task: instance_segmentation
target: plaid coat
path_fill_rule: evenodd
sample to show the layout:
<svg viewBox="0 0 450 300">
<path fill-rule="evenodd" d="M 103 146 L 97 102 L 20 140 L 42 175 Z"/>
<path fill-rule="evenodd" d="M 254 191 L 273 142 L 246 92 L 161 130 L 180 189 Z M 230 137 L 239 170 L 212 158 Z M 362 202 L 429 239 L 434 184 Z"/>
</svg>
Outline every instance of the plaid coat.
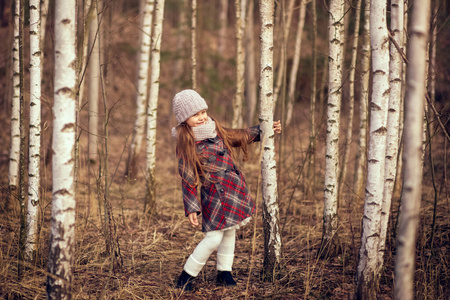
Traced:
<svg viewBox="0 0 450 300">
<path fill-rule="evenodd" d="M 192 183 L 195 181 L 193 172 L 184 167 L 183 160 L 179 159 L 179 172 L 182 178 L 182 190 L 185 213 L 187 217 L 192 212 L 202 213 L 202 231 L 205 232 L 222 229 L 233 226 L 252 215 L 255 210 L 255 204 L 249 194 L 243 174 L 237 169 L 230 154 L 224 145 L 223 139 L 216 135 L 216 137 L 196 142 L 197 151 L 202 159 L 203 163 L 208 172 L 205 176 L 209 179 L 202 178 L 201 193 L 201 207 L 197 197 L 197 187 Z M 249 138 L 248 143 L 257 142 L 260 138 L 260 132 L 259 125 L 246 129 L 249 133 Z"/>
</svg>

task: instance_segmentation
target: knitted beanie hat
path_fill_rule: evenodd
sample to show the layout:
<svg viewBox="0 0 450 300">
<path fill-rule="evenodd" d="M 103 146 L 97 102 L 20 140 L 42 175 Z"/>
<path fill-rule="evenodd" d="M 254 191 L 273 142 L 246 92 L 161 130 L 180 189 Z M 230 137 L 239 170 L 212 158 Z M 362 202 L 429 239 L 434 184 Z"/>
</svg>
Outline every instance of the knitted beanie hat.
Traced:
<svg viewBox="0 0 450 300">
<path fill-rule="evenodd" d="M 196 91 L 189 89 L 180 92 L 176 94 L 173 100 L 173 111 L 177 120 L 179 124 L 185 121 L 193 115 L 198 112 L 208 108 L 206 102 Z"/>
</svg>

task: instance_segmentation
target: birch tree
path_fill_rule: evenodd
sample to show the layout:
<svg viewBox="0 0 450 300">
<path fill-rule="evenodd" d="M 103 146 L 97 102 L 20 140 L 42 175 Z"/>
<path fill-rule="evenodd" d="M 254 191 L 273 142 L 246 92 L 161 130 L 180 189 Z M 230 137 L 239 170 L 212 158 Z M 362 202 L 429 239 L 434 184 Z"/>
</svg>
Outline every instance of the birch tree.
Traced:
<svg viewBox="0 0 450 300">
<path fill-rule="evenodd" d="M 347 162 L 349 161 L 350 153 L 350 148 L 352 140 L 353 126 L 354 113 L 355 91 L 355 81 L 356 65 L 358 49 L 359 33 L 360 22 L 361 8 L 361 4 L 362 0 L 357 0 L 355 10 L 355 23 L 354 27 L 352 49 L 350 65 L 349 76 L 349 95 L 348 102 L 349 104 L 347 116 L 347 126 L 346 137 L 344 145 L 344 153 L 342 161 L 342 166 L 340 175 L 339 180 L 339 196 L 340 198 L 343 192 L 343 187 L 347 177 Z"/>
<path fill-rule="evenodd" d="M 366 190 L 362 226 L 361 246 L 357 271 L 357 291 L 358 297 L 366 299 L 376 299 L 376 293 L 379 283 L 378 262 L 378 250 L 380 245 L 381 211 L 383 198 L 387 129 L 387 113 L 389 94 L 389 41 L 386 20 L 386 1 L 372 0 L 370 11 L 370 35 L 372 54 L 372 95 L 370 105 L 370 112 L 368 160 Z"/>
<path fill-rule="evenodd" d="M 381 224 L 379 254 L 379 264 L 378 273 L 382 271 L 386 243 L 387 231 L 395 180 L 397 165 L 397 158 L 399 146 L 399 135 L 400 109 L 402 89 L 402 55 L 403 49 L 397 49 L 396 45 L 402 45 L 403 37 L 403 5 L 402 0 L 391 0 L 391 17 L 390 30 L 394 43 L 390 44 L 389 81 L 390 89 L 388 109 L 386 150 L 385 161 L 385 179 L 381 215 Z"/>
<path fill-rule="evenodd" d="M 47 279 L 47 299 L 70 299 L 72 286 L 75 245 L 75 201 L 74 178 L 74 148 L 75 144 L 76 76 L 75 64 L 76 56 L 76 0 L 67 0 L 55 2 L 55 46 L 54 54 L 55 68 L 54 72 L 53 141 L 52 180 L 53 184 L 49 260 L 49 275 Z"/>
<path fill-rule="evenodd" d="M 141 0 L 142 15 L 140 37 L 140 52 L 138 58 L 138 80 L 136 98 L 136 116 L 130 148 L 128 157 L 126 174 L 134 178 L 137 173 L 137 158 L 142 146 L 142 142 L 144 138 L 144 134 L 146 121 L 146 111 L 149 75 L 148 74 L 150 63 L 150 56 L 152 25 L 152 20 L 154 5 L 154 0 Z"/>
<path fill-rule="evenodd" d="M 226 33 L 227 29 L 228 13 L 228 4 L 229 0 L 220 0 L 219 24 L 220 28 L 219 30 L 218 43 L 218 52 L 222 57 L 224 53 L 224 52 Z"/>
<path fill-rule="evenodd" d="M 9 191 L 11 196 L 9 201 L 8 206 L 12 206 L 14 202 L 14 195 L 18 187 L 19 181 L 19 171 L 20 149 L 20 68 L 19 45 L 19 25 L 20 1 L 16 0 L 14 15 L 14 36 L 12 48 L 13 86 L 11 112 L 11 142 L 10 146 L 9 169 L 8 179 L 9 183 Z"/>
<path fill-rule="evenodd" d="M 337 234 L 338 224 L 337 204 L 338 196 L 339 147 L 339 128 L 340 124 L 339 120 L 341 101 L 342 66 L 341 35 L 343 23 L 344 9 L 344 0 L 331 0 L 329 10 L 329 70 L 328 89 L 327 118 L 326 150 L 325 163 L 324 199 L 323 222 L 323 229 L 321 251 L 321 256 L 333 255 L 339 251 L 339 246 Z"/>
<path fill-rule="evenodd" d="M 247 116 L 247 125 L 251 126 L 255 117 L 256 106 L 257 104 L 257 90 L 256 69 L 256 65 L 254 35 L 254 0 L 248 0 L 248 6 L 246 15 L 245 38 L 245 90 L 247 106 L 248 115 Z"/>
<path fill-rule="evenodd" d="M 99 107 L 99 98 L 100 62 L 99 39 L 100 34 L 98 18 L 98 0 L 93 0 L 91 3 L 91 8 L 89 12 L 89 41 L 88 46 L 90 51 L 89 66 L 89 76 L 88 80 L 89 84 L 89 94 L 88 99 L 89 103 L 88 124 L 89 131 L 88 140 L 88 157 L 90 165 L 95 167 L 98 162 L 98 143 Z"/>
<path fill-rule="evenodd" d="M 371 56 L 370 47 L 370 0 L 365 0 L 364 11 L 364 21 L 361 46 L 361 58 L 359 63 L 361 66 L 361 74 L 359 104 L 359 134 L 354 175 L 354 181 L 353 186 L 354 192 L 358 198 L 363 198 L 366 163 L 367 147 L 367 135 L 368 113 L 369 91 L 370 69 L 370 60 Z"/>
<path fill-rule="evenodd" d="M 260 73 L 260 108 L 259 115 L 262 138 L 261 146 L 262 156 L 261 166 L 262 178 L 262 191 L 263 205 L 262 210 L 264 234 L 264 254 L 263 271 L 267 279 L 273 280 L 273 276 L 280 263 L 281 253 L 281 237 L 279 225 L 279 209 L 278 204 L 276 164 L 274 146 L 273 115 L 273 25 L 274 1 L 259 0 L 261 24 L 261 32 L 260 36 L 261 46 Z"/>
<path fill-rule="evenodd" d="M 243 45 L 244 32 L 245 20 L 245 6 L 246 0 L 235 0 L 236 16 L 236 81 L 236 92 L 233 101 L 233 111 L 232 128 L 243 128 L 243 113 L 242 109 L 243 103 L 244 89 L 245 83 L 244 78 L 245 56 Z"/>
<path fill-rule="evenodd" d="M 150 95 L 147 112 L 147 153 L 146 176 L 146 182 L 147 190 L 144 211 L 150 213 L 150 214 L 155 213 L 156 199 L 155 167 L 156 157 L 156 137 L 157 115 L 158 98 L 159 94 L 160 70 L 160 61 L 161 43 L 163 30 L 164 10 L 164 0 L 156 0 L 155 13 L 155 22 L 152 40 L 151 77 Z"/>
<path fill-rule="evenodd" d="M 405 117 L 403 161 L 404 170 L 403 185 L 403 191 L 398 229 L 397 248 L 395 263 L 395 293 L 396 299 L 415 299 L 414 288 L 415 253 L 422 187 L 422 132 L 426 75 L 425 70 L 426 51 L 428 38 L 428 20 L 430 12 L 430 0 L 414 1 L 412 11 L 409 43 L 408 48 L 408 62 L 406 73 Z"/>
<path fill-rule="evenodd" d="M 296 37 L 294 48 L 294 55 L 290 75 L 290 79 L 288 87 L 288 98 L 286 116 L 286 122 L 285 126 L 289 126 L 291 122 L 293 113 L 293 108 L 295 100 L 295 95 L 298 72 L 300 63 L 301 49 L 301 45 L 305 21 L 306 9 L 306 0 L 300 0 L 299 16 L 298 19 Z M 313 33 L 313 61 L 316 57 L 314 48 L 315 36 Z M 315 81 L 315 78 L 312 79 Z"/>
<path fill-rule="evenodd" d="M 36 249 L 36 245 L 38 224 L 40 196 L 40 165 L 41 133 L 41 61 L 40 38 L 40 0 L 30 0 L 29 4 L 30 16 L 30 95 L 30 110 L 29 133 L 29 156 L 28 179 L 28 194 L 27 217 L 27 236 L 25 248 L 25 255 L 27 259 L 33 259 L 33 253 Z"/>
<path fill-rule="evenodd" d="M 197 54 L 196 37 L 197 11 L 197 0 L 192 0 L 191 7 L 191 73 L 192 89 L 196 90 L 197 86 L 197 62 L 196 58 Z"/>
</svg>

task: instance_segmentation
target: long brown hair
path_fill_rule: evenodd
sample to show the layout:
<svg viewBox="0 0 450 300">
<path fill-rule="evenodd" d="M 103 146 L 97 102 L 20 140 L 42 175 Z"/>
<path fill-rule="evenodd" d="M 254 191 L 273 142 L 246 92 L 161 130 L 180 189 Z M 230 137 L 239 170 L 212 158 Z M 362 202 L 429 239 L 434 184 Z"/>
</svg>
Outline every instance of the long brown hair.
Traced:
<svg viewBox="0 0 450 300">
<path fill-rule="evenodd" d="M 206 175 L 207 171 L 202 162 L 202 157 L 197 152 L 193 131 L 189 125 L 185 122 L 183 122 L 176 127 L 177 135 L 177 139 L 176 154 L 178 158 L 182 159 L 184 164 L 183 167 L 192 171 L 195 179 L 194 185 L 197 186 L 200 182 L 200 178 L 207 178 Z M 224 140 L 224 145 L 227 149 L 235 162 L 241 150 L 243 154 L 242 158 L 244 161 L 248 160 L 248 144 L 250 141 L 250 137 L 246 129 L 231 129 L 223 127 L 220 124 L 216 119 L 210 116 L 212 120 L 216 123 L 216 128 L 217 134 Z"/>
</svg>

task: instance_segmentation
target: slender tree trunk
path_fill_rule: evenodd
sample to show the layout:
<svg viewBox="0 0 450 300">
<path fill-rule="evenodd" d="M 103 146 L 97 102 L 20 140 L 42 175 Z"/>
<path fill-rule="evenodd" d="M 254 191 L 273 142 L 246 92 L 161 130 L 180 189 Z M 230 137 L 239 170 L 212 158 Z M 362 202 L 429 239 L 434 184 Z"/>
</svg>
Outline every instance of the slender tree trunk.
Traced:
<svg viewBox="0 0 450 300">
<path fill-rule="evenodd" d="M 152 39 L 151 81 L 150 96 L 147 112 L 147 151 L 146 182 L 147 190 L 144 211 L 150 214 L 154 214 L 156 211 L 156 184 L 155 182 L 156 144 L 157 108 L 158 104 L 160 73 L 160 61 L 161 43 L 163 31 L 164 11 L 164 0 L 156 0 L 155 15 L 155 24 Z"/>
<path fill-rule="evenodd" d="M 283 35 L 282 39 L 280 60 L 279 65 L 276 84 L 274 90 L 274 107 L 276 107 L 277 100 L 278 100 L 283 80 L 286 76 L 286 61 L 287 59 L 286 54 L 286 50 L 290 31 L 290 27 L 292 19 L 292 16 L 294 9 L 295 0 L 286 0 L 281 2 L 283 3 L 282 8 L 283 8 L 281 20 L 282 24 L 282 29 Z M 287 9 L 286 8 L 284 2 L 289 1 Z"/>
<path fill-rule="evenodd" d="M 40 0 L 40 29 L 41 27 L 39 39 L 40 38 L 41 59 L 41 64 L 44 65 L 45 49 L 45 45 L 46 27 L 48 14 L 49 6 L 49 0 Z M 44 68 L 41 68 L 41 80 L 43 77 L 43 72 Z"/>
<path fill-rule="evenodd" d="M 181 6 L 182 8 L 179 12 L 178 24 L 177 33 L 177 44 L 176 48 L 177 54 L 177 59 L 176 59 L 173 71 L 173 78 L 184 78 L 185 70 L 184 65 L 186 60 L 185 56 L 187 52 L 186 46 L 188 29 L 187 25 L 187 12 L 189 8 L 188 0 L 182 0 Z M 175 81 L 172 87 L 173 90 L 173 94 L 177 93 L 179 89 L 179 84 Z"/>
<path fill-rule="evenodd" d="M 149 72 L 151 49 L 152 19 L 154 4 L 154 0 L 141 0 L 142 16 L 141 23 L 142 31 L 141 29 L 140 53 L 138 59 L 138 64 L 139 68 L 138 75 L 138 84 L 136 98 L 136 116 L 127 164 L 127 169 L 126 173 L 129 178 L 136 178 L 138 171 L 138 157 L 141 150 L 144 135 L 146 120 L 146 110 L 148 94 Z"/>
<path fill-rule="evenodd" d="M 387 129 L 386 154 L 385 163 L 385 179 L 382 206 L 381 215 L 381 229 L 380 233 L 379 260 L 378 274 L 381 274 L 384 262 L 384 255 L 386 248 L 386 241 L 388 225 L 394 188 L 395 179 L 397 167 L 397 160 L 399 145 L 399 137 L 400 108 L 402 88 L 402 58 L 401 54 L 394 44 L 391 42 L 390 49 L 389 78 L 390 86 L 390 90 L 388 110 Z M 391 0 L 391 17 L 390 30 L 394 41 L 401 46 L 403 39 L 403 4 L 401 0 Z"/>
<path fill-rule="evenodd" d="M 192 89 L 195 90 L 197 89 L 197 62 L 196 58 L 197 54 L 196 35 L 197 17 L 197 0 L 192 0 L 191 7 L 191 73 Z"/>
<path fill-rule="evenodd" d="M 322 257 L 334 255 L 340 251 L 339 243 L 337 235 L 338 223 L 338 214 L 337 210 L 338 190 L 339 158 L 339 137 L 341 97 L 342 71 L 342 64 L 341 35 L 343 23 L 344 9 L 344 0 L 332 0 L 330 4 L 329 15 L 329 72 L 328 89 L 327 118 L 327 126 L 326 147 L 324 200 L 323 221 L 323 229 L 321 249 L 320 253 Z"/>
<path fill-rule="evenodd" d="M 246 0 L 235 0 L 236 16 L 236 91 L 233 103 L 233 113 L 232 128 L 243 128 L 243 101 L 245 81 L 244 80 L 245 55 L 243 46 L 242 41 L 244 37 L 245 21 L 245 8 L 240 7 L 245 5 Z"/>
<path fill-rule="evenodd" d="M 245 37 L 245 90 L 247 106 L 248 115 L 247 116 L 247 126 L 251 126 L 255 118 L 255 114 L 257 102 L 257 91 L 256 68 L 255 48 L 254 41 L 254 0 L 248 0 L 248 7 L 246 16 Z"/>
<path fill-rule="evenodd" d="M 14 23 L 14 36 L 12 48 L 13 86 L 11 112 L 11 139 L 9 163 L 9 186 L 10 198 L 7 205 L 10 210 L 16 202 L 17 196 L 16 194 L 19 182 L 19 172 L 20 150 L 20 75 L 20 67 L 19 44 L 20 35 L 19 37 L 20 5 L 20 0 L 15 0 Z"/>
<path fill-rule="evenodd" d="M 39 212 L 40 188 L 40 170 L 41 126 L 41 61 L 40 38 L 40 4 L 39 0 L 30 0 L 29 6 L 30 12 L 30 91 L 30 112 L 29 135 L 29 153 L 28 182 L 28 195 L 27 218 L 27 241 L 25 247 L 25 255 L 28 260 L 33 259 L 33 253 L 36 249 L 37 236 Z"/>
<path fill-rule="evenodd" d="M 370 104 L 370 130 L 368 157 L 366 192 L 362 225 L 362 232 L 360 253 L 357 271 L 357 297 L 361 299 L 375 299 L 379 284 L 378 261 L 378 252 L 380 245 L 381 214 L 382 208 L 384 182 L 387 129 L 387 116 L 389 93 L 389 41 L 386 20 L 386 1 L 372 0 L 370 12 L 370 36 L 371 40 L 373 71 L 373 81 L 372 96 Z"/>
<path fill-rule="evenodd" d="M 361 58 L 360 62 L 362 75 L 361 78 L 361 92 L 359 102 L 359 135 L 356 158 L 354 177 L 354 194 L 360 199 L 364 199 L 364 188 L 366 164 L 367 150 L 367 136 L 368 114 L 369 92 L 370 68 L 370 60 L 371 56 L 370 47 L 370 0 L 365 0 L 364 11 L 364 23 L 362 37 L 363 35 L 361 46 Z"/>
<path fill-rule="evenodd" d="M 315 201 L 316 177 L 316 171 L 315 173 L 316 165 L 316 101 L 317 71 L 317 13 L 316 0 L 312 0 L 312 20 L 313 24 L 312 51 L 312 76 L 311 89 L 310 112 L 310 150 L 310 157 L 308 169 L 308 176 L 311 180 L 311 185 L 312 196 Z M 304 25 L 305 19 L 306 4 L 304 0 L 301 0 L 300 15 L 299 23 L 301 21 Z M 294 96 L 292 99 L 292 104 L 290 108 L 288 105 L 288 113 L 293 111 Z M 297 73 L 293 76 L 297 76 Z M 292 75 L 290 79 L 293 79 Z M 291 87 L 295 89 L 295 86 Z"/>
<path fill-rule="evenodd" d="M 408 47 L 408 60 L 406 86 L 405 109 L 404 150 L 403 156 L 404 172 L 403 191 L 399 223 L 398 232 L 395 268 L 395 291 L 396 299 L 415 299 L 414 284 L 416 238 L 419 221 L 419 216 L 422 186 L 422 130 L 426 74 L 425 73 L 425 59 L 428 37 L 428 20 L 430 9 L 430 0 L 414 1 L 411 19 L 410 40 Z"/>
<path fill-rule="evenodd" d="M 339 198 L 341 199 L 343 192 L 343 187 L 346 182 L 347 174 L 347 165 L 349 160 L 350 154 L 350 149 L 352 141 L 353 125 L 354 113 L 355 91 L 355 81 L 356 65 L 358 49 L 359 33 L 360 22 L 361 8 L 361 4 L 362 0 L 357 0 L 355 11 L 355 25 L 353 34 L 352 53 L 350 65 L 349 82 L 349 98 L 348 100 L 349 106 L 347 114 L 348 117 L 347 120 L 348 125 L 347 126 L 346 139 L 344 145 L 344 152 L 341 171 L 339 179 Z"/>
<path fill-rule="evenodd" d="M 218 40 L 218 51 L 219 55 L 223 56 L 224 54 L 226 34 L 227 30 L 228 12 L 228 4 L 229 0 L 220 0 L 219 25 L 220 26 Z"/>
<path fill-rule="evenodd" d="M 261 146 L 262 156 L 261 166 L 262 178 L 262 188 L 263 206 L 262 210 L 264 234 L 264 256 L 263 269 L 266 279 L 273 281 L 276 269 L 279 267 L 281 255 L 281 238 L 279 224 L 279 213 L 278 202 L 276 164 L 274 146 L 273 115 L 273 23 L 274 1 L 260 0 L 261 33 L 260 37 L 261 43 L 260 80 L 260 107 L 259 118 L 261 122 L 262 140 Z"/>
<path fill-rule="evenodd" d="M 288 89 L 288 98 L 286 116 L 286 122 L 285 126 L 289 126 L 292 120 L 294 103 L 295 103 L 295 95 L 298 72 L 299 67 L 300 63 L 301 49 L 301 45 L 305 21 L 306 7 L 306 0 L 300 0 L 299 17 L 297 25 L 296 39 L 295 41 L 294 56 L 291 70 L 290 75 L 290 79 Z M 316 50 L 315 45 L 316 37 L 314 32 L 312 37 L 313 51 L 313 69 L 316 68 Z M 316 75 L 314 72 L 312 80 L 313 82 L 314 104 L 315 102 L 315 93 Z M 313 102 L 313 98 L 311 98 L 311 103 Z M 314 20 L 313 25 L 314 27 Z"/>
<path fill-rule="evenodd" d="M 75 245 L 75 201 L 74 178 L 74 155 L 73 151 L 75 144 L 76 84 L 77 80 L 75 67 L 76 55 L 76 0 L 55 1 L 55 62 L 54 85 L 54 102 L 53 111 L 54 115 L 53 134 L 53 158 L 52 162 L 53 176 L 53 192 L 51 220 L 51 228 L 49 258 L 49 275 L 47 279 L 47 299 L 71 299 Z"/>
</svg>

